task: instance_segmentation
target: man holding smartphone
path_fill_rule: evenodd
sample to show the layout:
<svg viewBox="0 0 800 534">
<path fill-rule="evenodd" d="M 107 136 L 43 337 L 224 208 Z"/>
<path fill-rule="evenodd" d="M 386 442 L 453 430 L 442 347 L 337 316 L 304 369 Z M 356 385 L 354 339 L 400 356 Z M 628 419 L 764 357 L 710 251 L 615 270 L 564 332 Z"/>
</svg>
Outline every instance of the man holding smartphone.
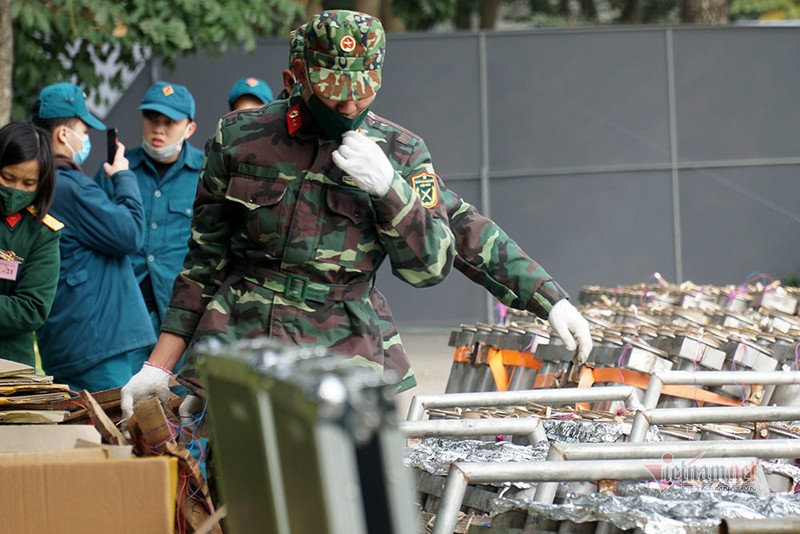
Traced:
<svg viewBox="0 0 800 534">
<path fill-rule="evenodd" d="M 91 147 L 89 129 L 106 130 L 106 126 L 88 111 L 82 89 L 72 83 L 58 83 L 43 88 L 32 108 L 32 123 L 50 133 L 57 180 L 54 200 L 50 213 L 64 224 L 60 245 L 60 274 L 55 298 L 47 322 L 36 332 L 44 371 L 76 390 L 86 389 L 93 392 L 124 385 L 148 356 L 155 339 L 145 306 L 140 299 L 128 257 L 142 246 L 145 230 L 145 214 L 135 178 L 123 153 L 124 146 L 119 145 L 112 161 L 101 166 L 99 179 L 93 180 L 79 167 L 88 157 Z"/>
<path fill-rule="evenodd" d="M 181 269 L 187 251 L 194 202 L 203 155 L 202 151 L 192 146 L 188 140 L 196 131 L 194 98 L 185 86 L 159 80 L 146 91 L 139 108 L 142 112 L 142 141 L 140 146 L 127 151 L 126 156 L 137 179 L 146 215 L 146 232 L 144 244 L 136 254 L 130 256 L 134 271 L 157 336 L 169 301 L 174 281 Z"/>
</svg>

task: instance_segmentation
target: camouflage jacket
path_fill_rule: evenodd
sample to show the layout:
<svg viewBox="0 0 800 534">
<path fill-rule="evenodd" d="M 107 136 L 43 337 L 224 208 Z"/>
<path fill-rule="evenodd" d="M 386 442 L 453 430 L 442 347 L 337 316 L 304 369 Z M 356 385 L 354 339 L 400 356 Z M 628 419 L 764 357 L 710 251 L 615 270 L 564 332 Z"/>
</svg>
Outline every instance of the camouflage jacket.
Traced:
<svg viewBox="0 0 800 534">
<path fill-rule="evenodd" d="M 496 223 L 480 214 L 476 208 L 465 201 L 439 181 L 439 195 L 447 210 L 450 226 L 455 238 L 456 254 L 454 266 L 474 282 L 484 287 L 503 304 L 516 309 L 528 310 L 543 318 L 547 317 L 554 304 L 568 295 L 535 260 L 531 259 Z M 387 302 L 380 294 L 371 300 L 381 322 L 384 337 L 385 367 L 390 368 L 403 377 L 398 390 L 405 390 L 417 385 L 413 370 L 396 364 L 404 362 L 405 354 L 400 336 L 396 328 Z"/>
<path fill-rule="evenodd" d="M 383 323 L 371 303 L 384 300 L 373 287 L 374 275 L 388 255 L 395 275 L 417 288 L 439 283 L 449 272 L 454 256 L 453 237 L 449 229 L 445 205 L 438 201 L 437 183 L 427 149 L 421 138 L 371 113 L 364 122 L 360 131 L 379 142 L 396 171 L 389 193 L 377 199 L 355 187 L 339 168 L 333 164 L 331 155 L 339 144 L 320 138 L 309 110 L 297 95 L 289 100 L 276 101 L 258 110 L 232 113 L 222 118 L 214 138 L 208 140 L 192 221 L 192 235 L 183 271 L 177 278 L 162 330 L 190 339 L 187 370 L 192 369 L 193 349 L 198 342 L 214 337 L 223 341 L 265 335 L 289 342 L 318 344 L 382 370 L 384 366 Z M 410 367 L 403 350 L 389 367 L 402 378 Z"/>
<path fill-rule="evenodd" d="M 530 311 L 542 318 L 547 318 L 554 304 L 569 296 L 544 269 L 524 252 L 495 222 L 479 213 L 477 209 L 440 183 L 440 193 L 447 210 L 451 230 L 455 238 L 456 255 L 454 266 L 474 282 L 485 287 L 492 295 L 505 305 L 517 309 Z"/>
</svg>

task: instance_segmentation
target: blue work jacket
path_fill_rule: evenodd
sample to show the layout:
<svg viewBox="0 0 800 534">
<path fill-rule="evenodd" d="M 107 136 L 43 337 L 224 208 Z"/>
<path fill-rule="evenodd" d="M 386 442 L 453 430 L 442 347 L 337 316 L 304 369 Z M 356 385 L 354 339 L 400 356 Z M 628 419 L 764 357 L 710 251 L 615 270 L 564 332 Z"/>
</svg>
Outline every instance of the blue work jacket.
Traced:
<svg viewBox="0 0 800 534">
<path fill-rule="evenodd" d="M 50 315 L 38 332 L 38 341 L 44 370 L 49 374 L 65 375 L 83 372 L 109 357 L 155 344 L 155 335 L 128 257 L 141 248 L 144 236 L 145 215 L 134 174 L 129 171 L 119 171 L 110 180 L 113 184 L 113 193 L 110 197 L 98 184 L 69 159 L 56 156 L 56 194 L 50 213 L 64 224 L 60 245 L 61 264 L 57 291 Z"/>
<path fill-rule="evenodd" d="M 143 245 L 136 253 L 130 256 L 137 282 L 141 282 L 146 276 L 150 276 L 159 316 L 159 324 L 163 320 L 171 295 L 175 279 L 182 269 L 184 259 L 187 254 L 193 208 L 204 153 L 185 141 L 180 155 L 163 176 L 159 177 L 153 162 L 140 147 L 126 151 L 126 157 L 129 161 L 130 168 L 136 176 L 146 216 L 145 235 Z"/>
</svg>

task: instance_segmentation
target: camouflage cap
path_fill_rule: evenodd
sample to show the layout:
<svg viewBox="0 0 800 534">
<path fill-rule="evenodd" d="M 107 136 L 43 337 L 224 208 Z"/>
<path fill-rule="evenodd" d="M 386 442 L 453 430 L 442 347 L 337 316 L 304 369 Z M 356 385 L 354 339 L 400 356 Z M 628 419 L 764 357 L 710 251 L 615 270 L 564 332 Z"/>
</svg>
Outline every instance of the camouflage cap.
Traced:
<svg viewBox="0 0 800 534">
<path fill-rule="evenodd" d="M 295 59 L 303 59 L 304 49 L 305 26 L 301 26 L 290 32 L 288 66 L 292 68 Z"/>
<path fill-rule="evenodd" d="M 381 23 L 378 19 L 362 13 L 345 10 L 330 10 L 315 15 L 305 26 L 304 47 L 304 56 L 311 84 L 318 95 L 335 101 L 358 100 L 373 96 L 381 86 L 381 69 L 385 55 L 385 34 Z"/>
</svg>

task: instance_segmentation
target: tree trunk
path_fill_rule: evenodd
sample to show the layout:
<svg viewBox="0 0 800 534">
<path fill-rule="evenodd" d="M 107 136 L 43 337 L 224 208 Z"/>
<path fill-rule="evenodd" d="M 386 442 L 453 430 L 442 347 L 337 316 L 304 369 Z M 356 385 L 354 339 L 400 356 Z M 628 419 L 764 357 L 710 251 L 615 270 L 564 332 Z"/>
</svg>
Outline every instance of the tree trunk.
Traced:
<svg viewBox="0 0 800 534">
<path fill-rule="evenodd" d="M 681 9 L 681 22 L 714 25 L 721 25 L 728 24 L 729 20 L 729 11 L 728 0 L 682 0 Z"/>
<path fill-rule="evenodd" d="M 597 10 L 595 5 L 594 0 L 580 0 L 581 11 L 584 18 L 590 21 L 597 21 Z"/>
<path fill-rule="evenodd" d="M 353 10 L 356 11 L 368 14 L 374 17 L 380 18 L 381 14 L 381 0 L 353 0 Z"/>
<path fill-rule="evenodd" d="M 620 21 L 629 24 L 641 24 L 643 21 L 642 6 L 640 0 L 625 0 L 620 18 Z"/>
<path fill-rule="evenodd" d="M 387 32 L 402 32 L 406 31 L 406 27 L 404 21 L 400 18 L 394 15 L 393 8 L 393 0 L 383 0 L 382 2 L 380 18 L 383 24 L 384 28 Z"/>
<path fill-rule="evenodd" d="M 11 17 L 11 0 L 0 0 L 0 125 L 4 125 L 8 123 L 11 115 L 12 95 L 13 49 L 13 33 Z"/>
<path fill-rule="evenodd" d="M 480 2 L 479 12 L 480 16 L 480 29 L 494 29 L 496 26 L 501 0 L 484 0 Z"/>
</svg>

